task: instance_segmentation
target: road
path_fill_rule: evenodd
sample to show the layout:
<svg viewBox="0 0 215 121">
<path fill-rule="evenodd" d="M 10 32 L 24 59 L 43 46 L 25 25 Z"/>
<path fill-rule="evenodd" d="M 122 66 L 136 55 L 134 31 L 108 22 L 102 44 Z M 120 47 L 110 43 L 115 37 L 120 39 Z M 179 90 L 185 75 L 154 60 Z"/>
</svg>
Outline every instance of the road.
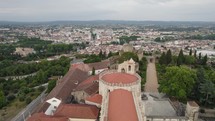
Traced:
<svg viewBox="0 0 215 121">
<path fill-rule="evenodd" d="M 155 64 L 154 62 L 148 62 L 146 76 L 146 82 L 144 91 L 146 92 L 153 93 L 158 93 L 158 87 L 159 87 L 157 78 L 157 74 Z"/>
</svg>

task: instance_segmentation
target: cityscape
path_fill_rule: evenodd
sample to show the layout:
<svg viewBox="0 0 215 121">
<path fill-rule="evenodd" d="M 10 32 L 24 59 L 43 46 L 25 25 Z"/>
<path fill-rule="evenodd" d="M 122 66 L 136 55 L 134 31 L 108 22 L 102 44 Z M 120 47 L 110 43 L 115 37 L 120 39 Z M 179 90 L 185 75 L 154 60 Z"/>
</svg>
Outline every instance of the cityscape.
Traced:
<svg viewBox="0 0 215 121">
<path fill-rule="evenodd" d="M 75 0 L 61 2 L 57 1 L 43 1 L 34 2 L 36 1 L 17 0 L 16 4 L 9 1 L 2 1 L 0 8 L 0 121 L 215 121 L 215 20 L 208 10 L 215 11 L 212 6 L 215 2 L 211 0 L 207 0 L 203 2 L 200 0 L 188 0 L 187 3 L 177 0 L 145 0 L 141 1 L 135 0 L 100 1 L 96 0 L 79 2 Z M 143 15 L 140 10 L 144 11 L 151 10 L 152 14 L 146 13 Z M 196 9 L 202 7 L 202 12 Z"/>
</svg>

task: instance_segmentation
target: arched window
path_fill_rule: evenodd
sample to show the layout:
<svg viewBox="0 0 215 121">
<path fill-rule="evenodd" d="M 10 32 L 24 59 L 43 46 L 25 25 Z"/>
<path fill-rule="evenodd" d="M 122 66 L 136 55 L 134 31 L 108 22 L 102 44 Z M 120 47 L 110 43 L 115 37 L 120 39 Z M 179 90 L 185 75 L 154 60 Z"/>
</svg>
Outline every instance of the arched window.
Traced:
<svg viewBox="0 0 215 121">
<path fill-rule="evenodd" d="M 122 67 L 121 72 L 124 73 L 125 71 L 124 67 L 123 69 Z"/>
<path fill-rule="evenodd" d="M 128 71 L 131 71 L 131 66 L 129 64 L 128 69 Z"/>
</svg>

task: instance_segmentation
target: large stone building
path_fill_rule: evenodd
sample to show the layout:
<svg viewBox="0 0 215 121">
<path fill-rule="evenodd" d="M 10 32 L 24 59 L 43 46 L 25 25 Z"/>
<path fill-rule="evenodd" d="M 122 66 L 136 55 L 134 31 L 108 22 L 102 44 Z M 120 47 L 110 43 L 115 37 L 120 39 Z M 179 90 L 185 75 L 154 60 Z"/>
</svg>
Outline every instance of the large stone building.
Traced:
<svg viewBox="0 0 215 121">
<path fill-rule="evenodd" d="M 198 113 L 199 107 L 195 102 L 188 102 L 186 107 L 185 116 L 179 116 L 175 113 L 177 112 L 172 106 L 168 100 L 164 100 L 158 96 L 154 94 L 147 94 L 147 99 L 143 99 L 143 92 L 141 92 L 141 77 L 136 73 L 138 70 L 138 65 L 131 59 L 126 61 L 121 64 L 119 64 L 116 70 L 109 69 L 109 65 L 107 61 L 96 63 L 90 64 L 86 64 L 80 63 L 72 65 L 68 73 L 60 80 L 58 82 L 56 86 L 47 97 L 45 101 L 40 105 L 38 110 L 27 121 L 52 121 L 50 120 L 61 121 L 127 121 L 197 121 L 198 117 Z M 97 75 L 92 76 L 89 74 L 93 66 L 97 71 Z M 72 100 L 76 100 L 78 104 L 74 104 Z"/>
</svg>

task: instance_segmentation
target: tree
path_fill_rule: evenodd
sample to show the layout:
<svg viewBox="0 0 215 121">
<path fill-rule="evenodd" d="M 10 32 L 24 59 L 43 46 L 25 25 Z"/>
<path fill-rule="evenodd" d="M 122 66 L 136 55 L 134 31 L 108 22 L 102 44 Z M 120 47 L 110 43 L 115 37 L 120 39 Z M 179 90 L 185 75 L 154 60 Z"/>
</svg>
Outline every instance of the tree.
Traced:
<svg viewBox="0 0 215 121">
<path fill-rule="evenodd" d="M 92 75 L 95 75 L 95 68 L 93 66 L 92 71 Z"/>
<path fill-rule="evenodd" d="M 194 57 L 197 58 L 197 51 L 195 49 L 194 53 Z"/>
<path fill-rule="evenodd" d="M 166 57 L 166 63 L 167 65 L 171 63 L 172 61 L 172 54 L 170 48 L 167 52 Z"/>
<path fill-rule="evenodd" d="M 180 51 L 177 61 L 177 65 L 179 66 L 184 63 L 184 59 L 183 50 L 180 50 Z"/>
<path fill-rule="evenodd" d="M 103 53 L 102 50 L 100 50 L 99 55 L 100 59 L 101 58 L 103 57 Z"/>
<path fill-rule="evenodd" d="M 186 56 L 185 57 L 185 62 L 184 63 L 188 65 L 191 65 L 195 63 L 196 61 L 195 57 L 193 56 L 188 55 Z"/>
<path fill-rule="evenodd" d="M 51 80 L 48 82 L 48 86 L 47 93 L 51 92 L 52 90 L 56 85 L 56 80 Z"/>
<path fill-rule="evenodd" d="M 9 94 L 11 95 L 7 96 L 7 100 L 10 101 L 14 100 L 16 98 L 14 94 Z"/>
<path fill-rule="evenodd" d="M 199 100 L 201 96 L 200 89 L 200 85 L 204 83 L 205 81 L 205 73 L 203 68 L 201 67 L 197 69 L 196 74 L 197 75 L 196 82 L 193 89 L 192 94 L 191 94 L 193 98 Z"/>
<path fill-rule="evenodd" d="M 208 57 L 207 59 L 207 54 L 203 57 L 202 61 L 202 65 L 206 65 L 207 63 Z"/>
<path fill-rule="evenodd" d="M 164 51 L 159 59 L 159 62 L 161 65 L 166 64 L 166 55 Z"/>
<path fill-rule="evenodd" d="M 108 53 L 108 57 L 114 56 L 113 55 L 113 53 L 111 51 Z"/>
<path fill-rule="evenodd" d="M 31 103 L 32 99 L 29 97 L 27 97 L 25 101 L 26 105 L 27 104 Z"/>
<path fill-rule="evenodd" d="M 199 53 L 199 55 L 198 59 L 201 60 L 202 56 L 201 58 L 201 53 Z"/>
<path fill-rule="evenodd" d="M 84 63 L 88 63 L 101 62 L 102 58 L 101 58 L 97 55 L 94 54 L 89 56 L 85 59 L 87 60 L 84 60 Z"/>
<path fill-rule="evenodd" d="M 204 81 L 206 82 L 200 85 L 200 91 L 202 95 L 200 99 L 200 101 L 202 104 L 203 102 L 206 107 L 207 103 L 209 105 L 214 104 L 214 101 L 213 101 L 215 97 L 215 86 L 212 82 L 207 80 L 208 81 Z"/>
<path fill-rule="evenodd" d="M 171 67 L 167 67 L 166 69 L 166 73 L 164 75 L 162 80 L 161 80 L 159 89 L 160 91 L 169 95 L 175 97 L 180 100 L 186 100 L 188 95 L 189 94 L 190 94 L 195 83 L 196 75 L 194 71 L 189 68 L 185 66 L 177 67 L 179 66 L 173 66 Z"/>
<path fill-rule="evenodd" d="M 189 55 L 192 56 L 192 49 L 190 49 Z"/>
<path fill-rule="evenodd" d="M 132 59 L 131 58 L 136 62 L 138 62 L 138 57 L 135 53 L 129 52 L 125 52 L 120 56 L 119 61 L 119 63 L 121 63 L 125 61 Z"/>
<path fill-rule="evenodd" d="M 157 39 L 156 37 L 154 41 L 157 42 L 161 42 L 161 38 L 159 37 L 157 37 Z"/>
<path fill-rule="evenodd" d="M 5 98 L 4 94 L 2 90 L 0 90 L 0 109 L 6 105 L 6 96 Z"/>
</svg>

